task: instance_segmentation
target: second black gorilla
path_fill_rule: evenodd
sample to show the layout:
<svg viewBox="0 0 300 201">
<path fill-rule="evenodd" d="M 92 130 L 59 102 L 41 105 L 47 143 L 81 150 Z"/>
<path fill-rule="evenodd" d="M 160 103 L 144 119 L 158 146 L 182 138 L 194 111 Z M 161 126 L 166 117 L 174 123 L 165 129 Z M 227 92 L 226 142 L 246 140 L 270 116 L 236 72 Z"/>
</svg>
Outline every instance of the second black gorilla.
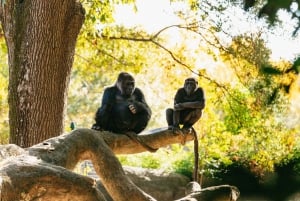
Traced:
<svg viewBox="0 0 300 201">
<path fill-rule="evenodd" d="M 202 110 L 204 109 L 205 105 L 204 90 L 200 87 L 198 87 L 198 81 L 194 78 L 187 78 L 184 83 L 184 87 L 178 89 L 174 99 L 174 108 L 168 108 L 166 111 L 166 118 L 168 125 L 169 129 L 171 129 L 175 132 L 179 130 L 181 124 L 183 130 L 187 130 L 191 129 L 194 124 L 201 118 L 202 114 Z"/>
<path fill-rule="evenodd" d="M 140 89 L 135 87 L 135 81 L 132 75 L 125 72 L 121 72 L 118 76 L 116 84 L 112 86 L 105 89 L 102 100 L 102 104 L 98 109 L 96 113 L 95 119 L 96 123 L 91 127 L 96 130 L 105 130 L 110 131 L 115 133 L 119 133 L 123 134 L 129 132 L 133 132 L 137 134 L 143 131 L 146 127 L 151 117 L 152 112 L 145 100 L 144 94 Z"/>
</svg>

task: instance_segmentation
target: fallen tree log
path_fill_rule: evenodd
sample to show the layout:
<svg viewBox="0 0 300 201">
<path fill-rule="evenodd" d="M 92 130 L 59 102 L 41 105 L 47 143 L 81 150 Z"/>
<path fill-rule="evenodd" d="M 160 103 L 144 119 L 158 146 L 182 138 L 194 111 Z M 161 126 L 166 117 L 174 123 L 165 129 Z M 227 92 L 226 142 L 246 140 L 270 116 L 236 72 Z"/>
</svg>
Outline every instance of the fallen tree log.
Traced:
<svg viewBox="0 0 300 201">
<path fill-rule="evenodd" d="M 144 147 L 129 138 L 125 135 L 121 135 L 103 131 L 97 131 L 89 129 L 77 129 L 69 134 L 65 134 L 54 138 L 49 139 L 41 143 L 25 149 L 16 148 L 16 154 L 5 154 L 3 150 L 1 154 L 5 159 L 0 162 L 0 201 L 27 200 L 59 200 L 63 201 L 68 200 L 87 201 L 106 200 L 92 179 L 75 173 L 71 171 L 79 161 L 86 160 L 91 160 L 95 170 L 106 190 L 115 201 L 127 201 L 129 198 L 133 201 L 154 201 L 154 198 L 144 192 L 131 181 L 126 175 L 122 167 L 115 154 L 132 154 L 147 151 Z M 150 146 L 157 149 L 172 144 L 182 142 L 183 136 L 187 142 L 193 139 L 193 134 L 189 133 L 183 135 L 175 135 L 170 131 L 165 128 L 158 129 L 139 135 L 139 138 L 145 142 Z"/>
</svg>

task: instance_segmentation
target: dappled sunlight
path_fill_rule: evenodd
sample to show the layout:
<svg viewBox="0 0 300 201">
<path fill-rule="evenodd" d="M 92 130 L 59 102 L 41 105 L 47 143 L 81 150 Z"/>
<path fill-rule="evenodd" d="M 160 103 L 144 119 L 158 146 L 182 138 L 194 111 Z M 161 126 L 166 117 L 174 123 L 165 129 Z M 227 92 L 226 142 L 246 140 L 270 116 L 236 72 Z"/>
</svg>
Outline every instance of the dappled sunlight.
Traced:
<svg viewBox="0 0 300 201">
<path fill-rule="evenodd" d="M 295 127 L 299 126 L 300 116 L 300 76 L 298 76 L 298 77 L 295 84 L 293 86 L 291 90 L 290 96 L 291 106 L 291 112 L 289 116 L 288 115 L 287 124 L 290 127 Z"/>
</svg>

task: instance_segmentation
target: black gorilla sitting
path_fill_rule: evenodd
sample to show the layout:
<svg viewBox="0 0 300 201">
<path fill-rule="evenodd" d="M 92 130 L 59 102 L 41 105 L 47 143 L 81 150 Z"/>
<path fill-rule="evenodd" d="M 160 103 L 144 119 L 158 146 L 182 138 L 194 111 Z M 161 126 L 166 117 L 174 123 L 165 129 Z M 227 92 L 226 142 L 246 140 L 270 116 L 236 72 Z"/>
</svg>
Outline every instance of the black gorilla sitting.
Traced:
<svg viewBox="0 0 300 201">
<path fill-rule="evenodd" d="M 166 111 L 166 117 L 169 129 L 172 129 L 175 133 L 180 129 L 180 125 L 184 125 L 182 127 L 183 130 L 187 130 L 191 129 L 194 124 L 199 120 L 202 114 L 202 111 L 205 106 L 204 92 L 202 88 L 198 86 L 198 82 L 193 78 L 189 78 L 185 80 L 184 87 L 179 89 L 176 94 L 174 100 L 174 109 L 169 107 Z"/>
<path fill-rule="evenodd" d="M 103 95 L 101 107 L 97 110 L 95 118 L 96 123 L 93 125 L 92 129 L 99 130 L 105 130 L 110 131 L 116 133 L 121 133 L 133 132 L 137 134 L 143 131 L 146 127 L 151 117 L 151 110 L 145 100 L 144 94 L 139 88 L 135 88 L 135 81 L 133 77 L 129 73 L 123 72 L 118 75 L 116 85 L 106 88 Z"/>
</svg>

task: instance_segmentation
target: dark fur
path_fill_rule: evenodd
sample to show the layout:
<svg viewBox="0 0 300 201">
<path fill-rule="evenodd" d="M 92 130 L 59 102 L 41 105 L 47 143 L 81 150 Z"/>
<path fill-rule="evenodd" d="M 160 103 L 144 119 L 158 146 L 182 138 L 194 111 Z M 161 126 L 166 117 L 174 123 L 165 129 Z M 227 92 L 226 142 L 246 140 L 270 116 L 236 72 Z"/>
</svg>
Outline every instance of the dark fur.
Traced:
<svg viewBox="0 0 300 201">
<path fill-rule="evenodd" d="M 133 132 L 137 134 L 143 131 L 146 127 L 151 117 L 151 110 L 145 100 L 143 92 L 138 88 L 134 88 L 134 78 L 130 74 L 126 73 L 120 73 L 117 81 L 115 85 L 110 87 L 106 88 L 104 92 L 101 105 L 98 109 L 96 113 L 95 119 L 96 123 L 93 125 L 93 129 L 100 130 L 105 130 L 110 131 L 116 133 L 120 133 Z M 128 88 L 133 86 L 132 90 L 129 94 L 125 92 Z M 135 113 L 130 110 L 129 107 L 130 106 L 134 107 Z"/>
<path fill-rule="evenodd" d="M 189 78 L 185 80 L 184 87 L 179 89 L 176 94 L 174 100 L 174 108 L 168 108 L 166 111 L 166 115 L 167 121 L 169 128 L 178 129 L 180 128 L 180 125 L 187 129 L 191 128 L 201 117 L 203 108 L 205 107 L 205 103 L 204 92 L 202 88 L 198 86 L 198 82 L 193 78 Z M 192 91 L 191 89 L 192 86 Z"/>
</svg>

